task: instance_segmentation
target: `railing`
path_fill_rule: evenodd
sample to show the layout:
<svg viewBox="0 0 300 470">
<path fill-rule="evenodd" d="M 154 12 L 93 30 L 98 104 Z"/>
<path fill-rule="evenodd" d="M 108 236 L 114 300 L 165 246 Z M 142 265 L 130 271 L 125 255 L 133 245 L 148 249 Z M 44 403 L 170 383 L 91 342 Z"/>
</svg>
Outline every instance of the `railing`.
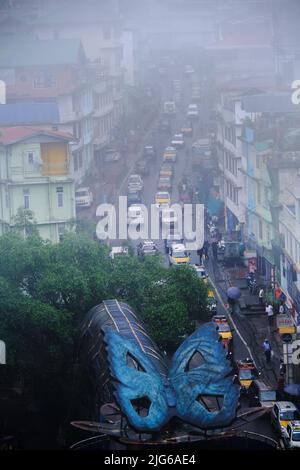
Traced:
<svg viewBox="0 0 300 470">
<path fill-rule="evenodd" d="M 268 436 L 267 436 L 257 433 L 249 431 L 243 431 L 242 435 L 245 437 L 250 438 L 248 439 L 258 440 L 266 443 L 277 449 L 281 449 L 282 448 L 276 440 Z"/>
</svg>

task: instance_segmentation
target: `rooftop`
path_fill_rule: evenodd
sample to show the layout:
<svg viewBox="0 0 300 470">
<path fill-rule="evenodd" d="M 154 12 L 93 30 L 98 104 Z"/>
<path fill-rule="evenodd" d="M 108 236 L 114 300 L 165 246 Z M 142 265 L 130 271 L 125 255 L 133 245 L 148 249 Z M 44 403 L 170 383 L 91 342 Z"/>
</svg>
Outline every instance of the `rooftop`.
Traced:
<svg viewBox="0 0 300 470">
<path fill-rule="evenodd" d="M 0 104 L 0 126 L 10 126 L 47 123 L 56 123 L 60 120 L 57 102 L 26 102 L 24 103 Z"/>
<path fill-rule="evenodd" d="M 17 36 L 12 38 L 1 38 L 0 45 L 0 68 L 54 65 L 73 65 L 85 61 L 85 56 L 83 48 L 79 39 L 64 39 L 42 40 L 20 37 Z"/>
<path fill-rule="evenodd" d="M 6 145 L 10 145 L 36 136 L 44 136 L 57 138 L 58 140 L 62 140 L 68 142 L 74 140 L 74 138 L 71 134 L 55 131 L 42 130 L 36 127 L 20 126 L 15 127 L 11 127 L 5 128 L 0 130 L 0 144 Z"/>
</svg>

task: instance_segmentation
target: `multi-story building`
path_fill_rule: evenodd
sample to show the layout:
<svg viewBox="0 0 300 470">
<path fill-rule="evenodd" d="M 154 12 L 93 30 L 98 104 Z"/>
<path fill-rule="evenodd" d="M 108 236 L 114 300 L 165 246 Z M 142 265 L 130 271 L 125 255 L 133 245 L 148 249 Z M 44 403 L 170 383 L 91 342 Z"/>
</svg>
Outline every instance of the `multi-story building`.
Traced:
<svg viewBox="0 0 300 470">
<path fill-rule="evenodd" d="M 0 78 L 6 82 L 6 103 L 38 102 L 48 102 L 52 101 L 57 103 L 59 115 L 59 124 L 64 126 L 64 130 L 73 133 L 77 140 L 72 143 L 72 168 L 77 182 L 81 181 L 92 163 L 94 156 L 94 102 L 98 92 L 94 85 L 99 86 L 107 83 L 104 78 L 99 78 L 99 66 L 90 66 L 87 60 L 81 43 L 79 39 L 65 39 L 37 40 L 30 37 L 24 38 L 15 37 L 9 38 L 2 38 L 0 43 L 4 45 L 0 52 Z M 103 112 L 102 119 L 106 121 L 105 131 L 107 135 L 111 126 L 111 119 L 106 116 L 113 111 L 107 108 L 103 102 L 102 108 Z M 104 91 L 99 94 L 107 93 L 104 86 Z"/>
<path fill-rule="evenodd" d="M 68 39 L 77 38 L 81 40 L 88 60 L 96 64 L 101 65 L 102 69 L 109 79 L 111 87 L 107 92 L 108 96 L 113 99 L 112 123 L 115 127 L 123 113 L 124 71 L 122 67 L 122 46 L 121 41 L 122 25 L 117 3 L 110 1 L 105 3 L 101 3 L 94 0 L 90 0 L 84 3 L 77 1 L 54 2 L 54 6 L 48 8 L 44 8 L 43 13 L 31 21 L 32 32 L 40 39 L 49 39 L 60 38 Z"/>
<path fill-rule="evenodd" d="M 70 160 L 69 141 L 73 138 L 71 135 L 56 131 L 48 131 L 33 127 L 19 126 L 15 127 L 2 128 L 0 136 L 0 235 L 9 230 L 15 223 L 15 218 L 19 208 L 28 209 L 32 211 L 40 234 L 42 238 L 57 242 L 61 239 L 68 228 L 68 222 L 75 217 L 75 205 L 74 182 L 70 172 Z"/>
</svg>

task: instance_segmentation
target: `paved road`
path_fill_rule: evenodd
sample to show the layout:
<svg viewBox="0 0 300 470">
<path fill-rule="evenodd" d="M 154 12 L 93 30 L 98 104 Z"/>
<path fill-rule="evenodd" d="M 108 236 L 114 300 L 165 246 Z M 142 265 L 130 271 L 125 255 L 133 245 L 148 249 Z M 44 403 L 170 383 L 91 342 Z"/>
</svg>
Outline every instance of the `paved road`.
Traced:
<svg viewBox="0 0 300 470">
<path fill-rule="evenodd" d="M 179 77 L 182 81 L 184 100 L 183 110 L 177 113 L 172 119 L 172 130 L 170 134 L 160 132 L 156 132 L 157 126 L 156 122 L 151 130 L 150 128 L 145 138 L 145 144 L 155 144 L 157 149 L 158 159 L 152 163 L 149 176 L 144 177 L 144 189 L 142 198 L 142 202 L 149 208 L 154 202 L 155 194 L 157 190 L 157 186 L 159 171 L 163 160 L 162 155 L 166 146 L 170 145 L 171 137 L 176 133 L 180 132 L 180 128 L 186 121 L 186 112 L 188 104 L 192 102 L 190 95 L 191 93 L 191 83 L 196 79 L 182 75 L 174 77 L 166 76 L 161 84 L 162 92 L 162 102 L 170 99 L 171 80 Z M 206 264 L 207 271 L 215 287 L 216 293 L 219 299 L 218 308 L 218 313 L 229 315 L 225 307 L 227 285 L 223 282 L 224 274 L 219 266 L 210 259 Z M 251 356 L 257 363 L 257 352 L 248 347 L 249 339 L 249 334 L 241 328 L 240 323 L 231 318 L 235 330 L 233 335 L 234 347 L 234 359 L 236 360 Z M 178 191 L 177 186 L 184 173 L 191 173 L 191 163 L 189 157 L 187 157 L 185 149 L 178 151 L 178 156 L 177 161 L 174 165 L 175 173 L 171 195 L 173 203 L 178 202 Z M 199 121 L 194 127 L 194 136 L 185 138 L 186 142 L 186 146 L 190 148 L 193 141 L 203 136 L 204 129 L 208 122 L 211 109 L 209 102 L 204 106 L 200 107 L 201 113 Z M 245 430 L 257 432 L 277 440 L 277 436 L 274 432 L 270 424 L 268 417 L 263 417 L 245 426 Z M 126 195 L 127 189 L 126 176 L 124 182 L 120 189 L 120 195 Z M 157 245 L 161 252 L 164 253 L 164 246 L 162 240 L 156 240 Z M 191 263 L 199 262 L 195 252 L 191 252 Z M 248 407 L 247 399 L 241 399 L 241 407 Z M 113 245 L 121 244 L 119 240 L 115 240 Z M 132 245 L 136 246 L 139 241 L 135 241 Z"/>
</svg>

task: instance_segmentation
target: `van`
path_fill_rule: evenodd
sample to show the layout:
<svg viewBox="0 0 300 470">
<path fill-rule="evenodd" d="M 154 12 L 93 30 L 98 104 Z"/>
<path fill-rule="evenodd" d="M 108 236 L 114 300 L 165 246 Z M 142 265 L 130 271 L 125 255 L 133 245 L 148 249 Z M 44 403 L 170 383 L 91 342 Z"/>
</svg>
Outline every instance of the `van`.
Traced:
<svg viewBox="0 0 300 470">
<path fill-rule="evenodd" d="M 174 101 L 166 101 L 165 103 L 164 101 L 164 106 L 163 108 L 164 114 L 175 114 L 176 112 L 176 106 Z"/>
<path fill-rule="evenodd" d="M 91 206 L 93 202 L 93 197 L 92 192 L 91 192 L 89 187 L 79 187 L 75 192 L 75 200 L 76 206 L 81 207 L 85 207 L 87 208 Z"/>
</svg>

